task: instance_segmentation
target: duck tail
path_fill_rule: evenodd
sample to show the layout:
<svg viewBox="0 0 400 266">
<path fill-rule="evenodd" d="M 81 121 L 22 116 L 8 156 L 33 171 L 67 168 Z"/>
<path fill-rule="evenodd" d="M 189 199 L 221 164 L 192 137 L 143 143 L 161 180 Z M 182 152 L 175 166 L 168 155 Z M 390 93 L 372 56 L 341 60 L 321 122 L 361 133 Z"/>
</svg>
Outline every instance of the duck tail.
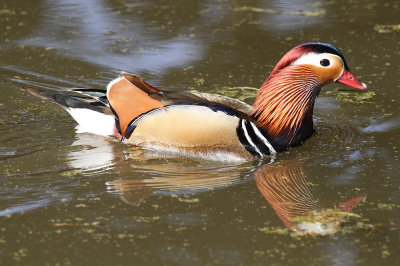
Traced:
<svg viewBox="0 0 400 266">
<path fill-rule="evenodd" d="M 77 90 L 72 94 L 61 93 L 29 87 L 23 87 L 24 90 L 37 97 L 46 101 L 56 104 L 68 112 L 75 120 L 79 124 L 77 128 L 78 133 L 87 132 L 105 136 L 115 136 L 115 117 L 113 114 L 105 97 L 93 96 L 90 92 Z"/>
<path fill-rule="evenodd" d="M 23 87 L 24 90 L 37 97 L 43 100 L 54 103 L 63 108 L 63 109 L 74 108 L 84 108 L 94 110 L 92 111 L 105 112 L 104 108 L 100 107 L 104 106 L 108 107 L 108 102 L 104 95 L 104 99 L 100 99 L 100 97 L 94 97 L 88 93 L 84 90 L 75 90 L 72 95 L 65 92 L 61 93 L 55 92 L 49 90 L 39 89 L 31 87 Z M 76 94 L 80 92 L 80 95 Z"/>
<path fill-rule="evenodd" d="M 65 108 L 69 107 L 68 106 L 66 102 L 65 99 L 62 100 L 63 97 L 59 97 L 62 95 L 48 91 L 30 87 L 23 87 L 24 90 L 37 97 L 43 100 L 51 102 L 56 104 L 65 109 Z"/>
</svg>

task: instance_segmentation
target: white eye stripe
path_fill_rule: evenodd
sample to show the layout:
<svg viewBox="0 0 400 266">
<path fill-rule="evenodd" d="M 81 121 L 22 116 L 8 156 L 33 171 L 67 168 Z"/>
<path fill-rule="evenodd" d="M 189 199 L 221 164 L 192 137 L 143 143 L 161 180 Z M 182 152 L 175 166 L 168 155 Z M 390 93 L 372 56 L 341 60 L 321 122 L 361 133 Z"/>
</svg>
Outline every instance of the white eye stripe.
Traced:
<svg viewBox="0 0 400 266">
<path fill-rule="evenodd" d="M 331 57 L 334 56 L 340 59 L 340 60 L 342 59 L 338 56 L 333 54 L 327 53 L 318 54 L 316 53 L 311 52 L 301 56 L 301 57 L 294 61 L 291 65 L 296 65 L 309 64 L 314 65 L 318 67 L 325 68 L 332 66 L 335 64 L 335 60 L 331 60 L 330 56 Z M 328 59 L 329 61 L 329 65 L 327 66 L 322 66 L 320 61 L 325 59 Z"/>
</svg>

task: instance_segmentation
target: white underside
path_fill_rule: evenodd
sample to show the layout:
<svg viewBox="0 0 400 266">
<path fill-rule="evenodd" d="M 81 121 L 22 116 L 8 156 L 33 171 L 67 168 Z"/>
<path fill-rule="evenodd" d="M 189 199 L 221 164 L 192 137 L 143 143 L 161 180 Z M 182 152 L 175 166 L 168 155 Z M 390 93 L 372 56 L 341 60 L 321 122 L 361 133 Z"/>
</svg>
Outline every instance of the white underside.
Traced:
<svg viewBox="0 0 400 266">
<path fill-rule="evenodd" d="M 79 124 L 76 128 L 78 133 L 91 133 L 104 136 L 108 136 L 113 135 L 114 131 L 115 121 L 114 116 L 108 115 L 88 109 L 80 108 L 68 108 L 67 110 L 70 114 L 76 121 Z"/>
</svg>

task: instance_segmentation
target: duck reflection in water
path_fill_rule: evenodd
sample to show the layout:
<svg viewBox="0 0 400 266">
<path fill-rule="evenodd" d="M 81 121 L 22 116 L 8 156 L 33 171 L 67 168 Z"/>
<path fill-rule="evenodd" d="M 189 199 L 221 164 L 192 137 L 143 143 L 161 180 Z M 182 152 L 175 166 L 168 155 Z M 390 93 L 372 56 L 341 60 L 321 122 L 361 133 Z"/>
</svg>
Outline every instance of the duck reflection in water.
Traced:
<svg viewBox="0 0 400 266">
<path fill-rule="evenodd" d="M 319 201 L 317 186 L 311 183 L 307 174 L 300 162 L 294 163 L 281 162 L 264 165 L 253 174 L 258 189 L 265 198 L 287 228 L 299 234 L 325 235 L 334 234 L 344 226 L 349 224 L 361 216 L 353 213 L 353 209 L 358 203 L 367 200 L 365 195 L 353 198 L 347 201 L 338 203 L 331 200 L 323 203 Z M 182 164 L 169 164 L 170 169 L 164 169 L 160 166 L 159 170 L 167 173 L 158 177 L 143 179 L 121 179 L 107 182 L 107 186 L 111 192 L 119 194 L 124 202 L 137 206 L 152 192 L 178 194 L 192 194 L 212 189 L 222 188 L 228 186 L 251 180 L 251 177 L 245 178 L 244 172 L 249 172 L 249 168 L 241 173 L 227 170 L 220 172 L 208 171 L 204 172 L 200 170 L 196 172 L 191 169 L 183 169 Z"/>
<path fill-rule="evenodd" d="M 338 208 L 334 207 L 334 203 L 328 201 L 327 208 L 323 208 L 321 203 L 317 195 L 317 186 L 311 183 L 306 172 L 301 164 L 298 162 L 281 162 L 263 166 L 255 172 L 255 181 L 259 190 L 274 210 L 280 219 L 287 228 L 300 234 L 306 234 L 325 235 L 332 234 L 338 231 L 344 223 L 348 222 L 350 218 L 359 217 L 359 215 L 353 213 L 353 208 L 360 202 L 366 200 L 366 195 L 360 196 L 338 204 Z"/>
<path fill-rule="evenodd" d="M 142 159 L 140 166 L 136 164 L 134 171 L 139 178 L 124 178 L 111 181 L 106 183 L 108 191 L 119 195 L 124 202 L 136 206 L 140 205 L 147 196 L 152 193 L 160 195 L 177 195 L 181 196 L 192 195 L 200 193 L 224 188 L 242 183 L 251 181 L 253 177 L 250 169 L 254 169 L 254 163 L 239 164 L 225 164 L 223 165 L 219 162 L 208 162 L 205 164 L 200 160 L 186 160 L 184 164 L 181 158 L 172 157 L 166 160 L 160 158 L 156 154 L 152 160 L 152 153 L 147 153 Z M 126 170 L 132 172 L 132 164 L 126 164 Z"/>
<path fill-rule="evenodd" d="M 167 195 L 191 195 L 238 184 L 252 180 L 252 171 L 255 167 L 256 161 L 239 164 L 233 163 L 222 163 L 218 161 L 205 161 L 197 158 L 177 157 L 176 154 L 155 152 L 156 151 L 128 147 L 122 147 L 113 142 L 100 137 L 95 138 L 90 134 L 77 134 L 78 138 L 72 145 L 67 157 L 69 166 L 74 169 L 78 169 L 84 172 L 99 172 L 106 171 L 112 175 L 116 175 L 121 178 L 105 183 L 109 192 L 119 195 L 124 202 L 136 206 L 140 205 L 145 198 L 152 193 Z"/>
<path fill-rule="evenodd" d="M 80 137 L 71 147 L 82 147 L 78 152 L 74 150 L 69 153 L 71 167 L 87 171 L 91 171 L 118 165 L 118 172 L 123 178 L 106 182 L 106 186 L 109 192 L 120 196 L 121 200 L 133 206 L 139 206 L 150 194 L 177 195 L 191 195 L 251 181 L 253 176 L 258 189 L 287 228 L 300 234 L 314 234 L 321 235 L 332 234 L 338 231 L 348 218 L 359 216 L 353 213 L 353 208 L 360 202 L 366 200 L 365 195 L 337 204 L 328 199 L 322 204 L 318 195 L 318 186 L 312 184 L 309 176 L 304 168 L 301 160 L 294 159 L 278 162 L 267 163 L 260 167 L 254 166 L 255 161 L 244 164 L 223 165 L 219 162 L 203 164 L 202 160 L 188 159 L 183 163 L 181 158 L 172 155 L 162 154 L 164 159 L 160 159 L 160 154 L 139 149 L 130 149 L 122 150 L 113 143 L 94 142 L 92 137 L 88 142 L 86 134 L 79 134 Z M 104 154 L 95 161 L 93 154 Z M 130 178 L 124 178 L 126 174 Z"/>
</svg>

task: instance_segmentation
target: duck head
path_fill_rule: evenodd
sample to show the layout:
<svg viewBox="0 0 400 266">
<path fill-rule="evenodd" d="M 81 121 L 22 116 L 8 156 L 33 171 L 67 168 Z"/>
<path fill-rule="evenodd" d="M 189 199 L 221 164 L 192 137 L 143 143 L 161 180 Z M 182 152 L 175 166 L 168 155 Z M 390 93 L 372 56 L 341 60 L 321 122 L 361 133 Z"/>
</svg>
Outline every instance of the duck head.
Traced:
<svg viewBox="0 0 400 266">
<path fill-rule="evenodd" d="M 367 86 L 354 76 L 350 70 L 341 52 L 336 48 L 329 44 L 317 42 L 301 44 L 289 51 L 277 64 L 261 88 L 256 98 L 252 115 L 260 128 L 264 129 L 269 137 L 283 146 L 290 146 L 309 137 L 313 134 L 313 127 L 312 116 L 315 99 L 323 86 L 334 82 L 338 82 L 358 89 L 361 91 L 367 91 Z"/>
</svg>

